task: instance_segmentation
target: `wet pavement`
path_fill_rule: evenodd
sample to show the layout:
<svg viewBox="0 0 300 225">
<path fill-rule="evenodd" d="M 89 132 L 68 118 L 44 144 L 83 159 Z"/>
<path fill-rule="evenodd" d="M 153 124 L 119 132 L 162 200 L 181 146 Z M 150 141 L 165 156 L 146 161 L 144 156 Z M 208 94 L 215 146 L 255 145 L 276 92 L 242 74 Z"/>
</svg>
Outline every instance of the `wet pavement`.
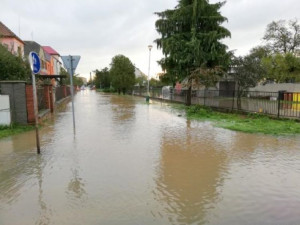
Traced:
<svg viewBox="0 0 300 225">
<path fill-rule="evenodd" d="M 56 115 L 52 122 L 41 130 L 41 155 L 36 154 L 34 131 L 25 133 L 0 140 L 0 225 L 10 225 L 55 224 L 59 225 L 72 224 L 120 224 L 124 225 L 143 224 L 199 224 L 212 225 L 223 224 L 227 225 L 240 224 L 280 224 L 295 225 L 300 223 L 300 137 L 279 137 L 257 134 L 246 134 L 213 127 L 211 123 L 191 121 L 179 116 L 177 112 L 166 104 L 157 102 L 147 105 L 144 98 L 101 94 L 91 91 L 82 91 L 75 97 L 76 123 L 76 135 L 73 131 L 71 105 Z"/>
</svg>

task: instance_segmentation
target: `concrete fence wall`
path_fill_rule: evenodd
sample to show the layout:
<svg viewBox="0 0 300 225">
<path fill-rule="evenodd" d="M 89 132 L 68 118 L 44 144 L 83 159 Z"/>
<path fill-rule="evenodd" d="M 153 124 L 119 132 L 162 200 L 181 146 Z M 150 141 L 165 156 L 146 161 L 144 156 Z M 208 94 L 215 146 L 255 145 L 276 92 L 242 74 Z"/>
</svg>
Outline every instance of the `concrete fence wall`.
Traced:
<svg viewBox="0 0 300 225">
<path fill-rule="evenodd" d="M 25 82 L 23 81 L 1 81 L 0 84 L 0 90 L 2 95 L 9 95 L 11 116 L 12 121 L 21 124 L 27 124 L 27 111 L 26 104 L 25 87 Z"/>
<path fill-rule="evenodd" d="M 300 83 L 281 83 L 277 84 L 271 84 L 259 85 L 253 88 L 250 88 L 249 91 L 269 92 L 287 91 L 288 92 L 299 92 L 300 94 Z"/>
<path fill-rule="evenodd" d="M 26 84 L 25 81 L 0 81 L 0 95 L 9 95 L 9 101 L 11 116 L 11 121 L 16 123 L 23 124 L 34 123 L 35 121 L 34 110 L 33 89 L 32 85 Z M 55 110 L 55 88 L 51 85 L 44 85 L 40 88 L 41 96 L 36 96 L 41 98 L 39 102 L 40 106 L 40 110 L 49 110 L 52 114 Z M 62 87 L 58 87 L 61 91 L 61 99 L 65 98 L 69 95 L 69 91 L 68 93 L 69 88 L 65 86 L 60 86 Z"/>
<path fill-rule="evenodd" d="M 0 125 L 10 125 L 11 123 L 11 118 L 10 107 L 9 96 L 7 95 L 0 95 Z"/>
</svg>

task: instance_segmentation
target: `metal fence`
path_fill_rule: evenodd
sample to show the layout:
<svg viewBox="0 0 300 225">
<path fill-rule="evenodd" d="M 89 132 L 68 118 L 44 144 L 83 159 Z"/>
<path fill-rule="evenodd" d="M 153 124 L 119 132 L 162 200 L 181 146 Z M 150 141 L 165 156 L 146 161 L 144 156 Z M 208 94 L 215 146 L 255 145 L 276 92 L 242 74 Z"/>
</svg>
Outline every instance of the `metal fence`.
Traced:
<svg viewBox="0 0 300 225">
<path fill-rule="evenodd" d="M 46 105 L 45 99 L 46 100 L 44 95 L 45 95 L 44 87 L 37 87 L 37 95 L 38 105 L 38 109 L 39 111 L 47 108 Z"/>
<path fill-rule="evenodd" d="M 300 93 L 284 92 L 265 92 L 249 91 L 243 92 L 239 98 L 237 91 L 225 90 L 199 90 L 197 91 L 192 91 L 192 104 L 196 104 L 216 108 L 249 112 L 266 114 L 284 118 L 300 118 Z M 168 100 L 173 102 L 186 103 L 187 95 L 187 91 L 178 91 L 174 90 L 165 94 L 161 88 L 152 88 L 150 91 L 150 97 L 155 99 Z M 133 90 L 133 94 L 139 96 L 147 96 L 147 90 L 145 89 L 137 88 Z"/>
<path fill-rule="evenodd" d="M 61 86 L 60 87 L 56 87 L 55 90 L 55 95 L 56 101 L 58 101 L 64 98 L 65 98 L 65 93 L 64 88 L 66 87 Z"/>
</svg>

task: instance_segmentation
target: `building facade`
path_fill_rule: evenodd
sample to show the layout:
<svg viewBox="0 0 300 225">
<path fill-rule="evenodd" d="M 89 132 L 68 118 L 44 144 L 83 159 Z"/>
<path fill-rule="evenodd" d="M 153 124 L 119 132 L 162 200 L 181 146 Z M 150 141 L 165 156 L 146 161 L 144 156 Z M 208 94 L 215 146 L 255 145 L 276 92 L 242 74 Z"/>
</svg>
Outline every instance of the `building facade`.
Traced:
<svg viewBox="0 0 300 225">
<path fill-rule="evenodd" d="M 0 21 L 0 43 L 7 48 L 7 50 L 16 56 L 24 57 L 24 42 L 15 34 L 7 27 Z"/>
</svg>

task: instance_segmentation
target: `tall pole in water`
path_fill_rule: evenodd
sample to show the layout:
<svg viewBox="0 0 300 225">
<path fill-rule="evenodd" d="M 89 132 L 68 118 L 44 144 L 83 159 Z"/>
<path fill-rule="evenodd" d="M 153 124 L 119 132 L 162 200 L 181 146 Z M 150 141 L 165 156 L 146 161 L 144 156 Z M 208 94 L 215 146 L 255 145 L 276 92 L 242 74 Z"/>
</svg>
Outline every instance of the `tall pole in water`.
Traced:
<svg viewBox="0 0 300 225">
<path fill-rule="evenodd" d="M 74 102 L 74 91 L 73 78 L 74 72 L 79 62 L 80 58 L 80 56 L 73 56 L 69 55 L 67 56 L 61 56 L 61 58 L 63 62 L 65 68 L 67 68 L 68 72 L 70 75 L 71 95 L 72 105 L 73 123 L 73 131 L 75 135 L 75 119 Z"/>
<path fill-rule="evenodd" d="M 148 45 L 149 53 L 149 62 L 148 66 L 149 64 L 148 69 L 148 77 L 147 81 L 148 79 L 147 88 L 147 97 L 146 101 L 148 102 L 150 97 L 150 89 L 149 85 L 150 73 L 150 69 L 151 55 L 151 50 L 153 46 L 152 45 Z"/>
<path fill-rule="evenodd" d="M 90 82 L 92 85 L 92 80 L 91 71 L 90 74 Z"/>
<path fill-rule="evenodd" d="M 36 138 L 37 150 L 37 154 L 40 154 L 40 142 L 39 137 L 38 120 L 38 110 L 37 95 L 36 86 L 35 75 L 36 74 L 32 73 L 32 80 L 33 92 L 34 108 L 35 122 Z"/>
<path fill-rule="evenodd" d="M 36 138 L 37 150 L 37 154 L 40 154 L 40 142 L 39 138 L 38 119 L 38 111 L 37 94 L 36 87 L 35 74 L 37 74 L 40 72 L 41 66 L 40 60 L 38 55 L 34 52 L 33 51 L 29 53 L 29 60 L 32 73 L 32 80 L 33 96 L 34 110 L 35 122 Z"/>
<path fill-rule="evenodd" d="M 73 78 L 73 58 L 70 54 L 69 57 L 71 70 L 70 68 L 70 77 L 71 87 L 71 91 L 72 107 L 73 120 L 73 124 L 74 134 L 75 132 L 75 120 L 74 105 L 74 93 Z"/>
</svg>

